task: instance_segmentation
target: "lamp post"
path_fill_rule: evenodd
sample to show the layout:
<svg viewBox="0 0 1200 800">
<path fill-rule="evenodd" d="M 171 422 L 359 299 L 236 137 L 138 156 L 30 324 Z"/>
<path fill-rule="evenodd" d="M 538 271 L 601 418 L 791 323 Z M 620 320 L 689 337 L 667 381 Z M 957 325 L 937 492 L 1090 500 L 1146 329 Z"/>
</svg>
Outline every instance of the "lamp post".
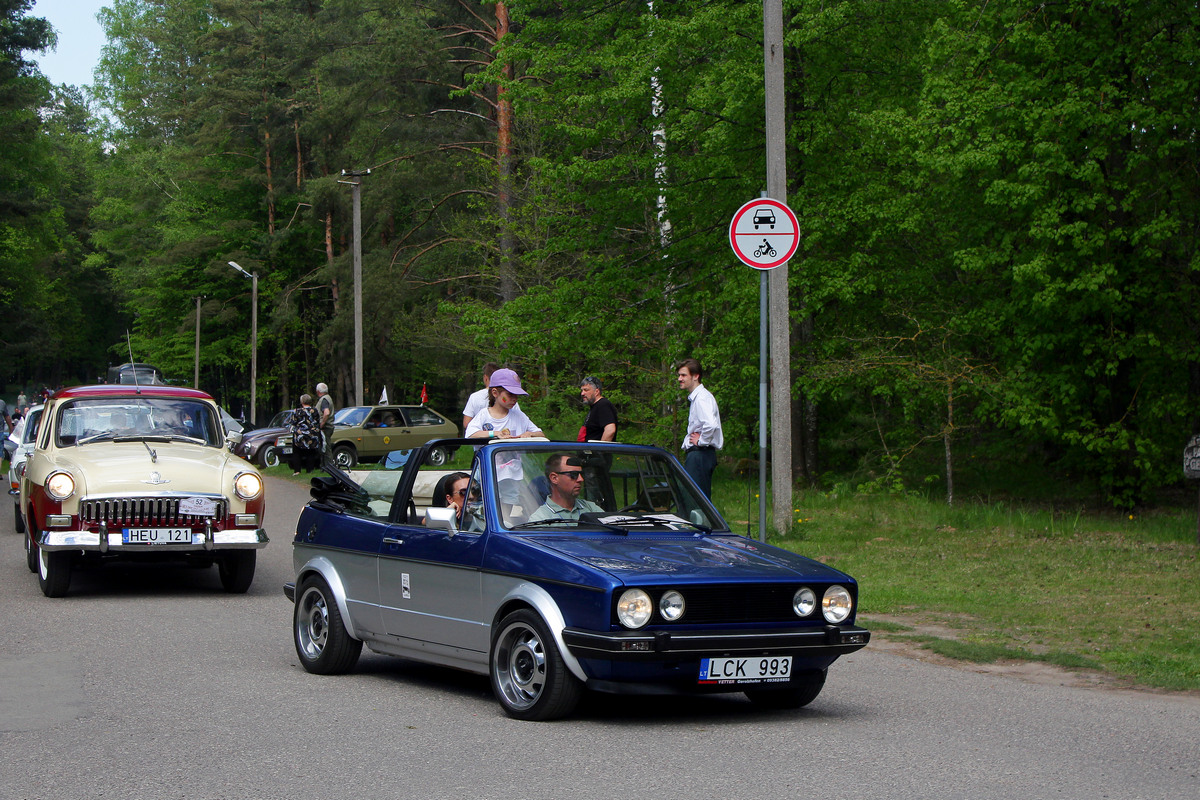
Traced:
<svg viewBox="0 0 1200 800">
<path fill-rule="evenodd" d="M 251 381 L 250 390 L 251 398 L 250 421 L 252 425 L 256 423 L 256 390 L 257 368 L 257 297 L 258 293 L 257 286 L 258 282 L 257 272 L 249 273 L 237 263 L 229 260 L 228 264 L 244 276 L 251 279 L 252 285 L 252 303 L 251 364 Z"/>
</svg>

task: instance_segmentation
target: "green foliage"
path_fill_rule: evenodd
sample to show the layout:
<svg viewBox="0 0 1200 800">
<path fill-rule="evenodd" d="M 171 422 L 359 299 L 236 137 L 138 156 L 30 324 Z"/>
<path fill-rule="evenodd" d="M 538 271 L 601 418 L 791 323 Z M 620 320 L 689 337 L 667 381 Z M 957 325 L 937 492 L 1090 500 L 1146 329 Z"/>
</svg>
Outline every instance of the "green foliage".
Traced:
<svg viewBox="0 0 1200 800">
<path fill-rule="evenodd" d="M 0 48 L 0 126 L 6 131 L 0 168 L 0 290 L 21 369 L 87 376 L 128 355 L 119 332 L 131 328 L 134 353 L 181 381 L 191 377 L 199 297 L 201 383 L 237 411 L 248 402 L 250 286 L 225 263 L 232 260 L 259 274 L 258 402 L 264 416 L 324 379 L 341 405 L 353 400 L 353 216 L 343 170 L 372 170 L 362 178 L 363 339 L 366 395 L 414 398 L 428 384 L 432 405 L 454 415 L 476 383 L 479 363 L 500 359 L 522 370 L 540 425 L 570 437 L 582 418 L 577 382 L 595 373 L 620 409 L 622 438 L 676 447 L 686 413 L 672 375 L 680 358 L 699 357 L 721 406 L 729 459 L 754 455 L 758 425 L 758 274 L 735 263 L 726 239 L 730 214 L 764 188 L 761 6 L 725 0 L 690 5 L 639 0 L 516 0 L 512 4 L 394 0 L 115 0 L 100 15 L 108 35 L 95 96 L 114 123 L 104 130 L 82 96 L 50 91 L 20 55 L 51 40 L 24 0 L 10 0 Z M 1179 479 L 1177 454 L 1199 423 L 1200 349 L 1195 318 L 1200 227 L 1195 110 L 1200 12 L 1193 2 L 1112 0 L 1031 6 L 936 0 L 790 0 L 785 4 L 788 200 L 801 219 L 801 246 L 790 264 L 793 428 L 817 439 L 807 478 L 880 492 L 949 494 L 956 472 L 970 485 L 974 463 L 1005 471 L 1036 463 L 1121 507 L 1136 507 Z M 118 306 L 110 315 L 87 314 L 94 300 Z"/>
</svg>

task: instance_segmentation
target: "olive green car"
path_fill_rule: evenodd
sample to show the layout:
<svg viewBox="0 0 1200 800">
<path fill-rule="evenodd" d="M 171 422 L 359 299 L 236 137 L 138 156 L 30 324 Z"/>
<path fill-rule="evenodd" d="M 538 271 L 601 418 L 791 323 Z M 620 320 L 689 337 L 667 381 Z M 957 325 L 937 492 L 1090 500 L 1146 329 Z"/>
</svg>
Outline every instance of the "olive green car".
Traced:
<svg viewBox="0 0 1200 800">
<path fill-rule="evenodd" d="M 352 468 L 361 461 L 375 461 L 385 458 L 392 452 L 411 450 L 433 439 L 459 437 L 459 427 L 443 415 L 426 406 L 418 405 L 381 405 L 377 406 L 351 406 L 340 409 L 335 413 L 332 451 L 337 465 L 343 469 Z M 441 466 L 452 456 L 452 452 L 439 448 L 430 457 L 430 465 Z"/>
</svg>

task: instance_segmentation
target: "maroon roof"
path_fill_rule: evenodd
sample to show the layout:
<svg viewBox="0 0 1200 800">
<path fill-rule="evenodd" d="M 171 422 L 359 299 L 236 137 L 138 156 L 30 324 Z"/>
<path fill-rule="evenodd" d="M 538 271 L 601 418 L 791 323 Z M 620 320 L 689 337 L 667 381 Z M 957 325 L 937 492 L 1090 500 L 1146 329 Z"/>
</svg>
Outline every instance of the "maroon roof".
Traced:
<svg viewBox="0 0 1200 800">
<path fill-rule="evenodd" d="M 129 384 L 105 384 L 102 385 L 79 386 L 62 389 L 54 393 L 53 398 L 58 399 L 129 397 L 139 397 L 214 400 L 209 394 L 192 388 L 166 385 L 155 385 L 137 386 Z"/>
</svg>

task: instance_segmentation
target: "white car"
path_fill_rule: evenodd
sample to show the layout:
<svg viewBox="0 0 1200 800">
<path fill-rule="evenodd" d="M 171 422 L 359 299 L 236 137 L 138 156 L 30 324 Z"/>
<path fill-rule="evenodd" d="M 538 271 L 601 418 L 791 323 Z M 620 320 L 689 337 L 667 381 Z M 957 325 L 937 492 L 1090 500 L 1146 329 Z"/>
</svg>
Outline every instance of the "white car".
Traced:
<svg viewBox="0 0 1200 800">
<path fill-rule="evenodd" d="M 269 543 L 262 525 L 265 508 L 263 480 L 257 470 L 229 450 L 241 435 L 227 430 L 212 397 L 198 390 L 169 386 L 100 385 L 60 390 L 46 402 L 35 444 L 20 478 L 20 510 L 25 520 L 27 561 L 46 597 L 62 597 L 68 590 L 73 567 L 122 559 L 145 561 L 183 560 L 198 566 L 217 566 L 222 586 L 231 593 L 246 593 L 254 576 L 257 550 Z"/>
<path fill-rule="evenodd" d="M 24 472 L 25 464 L 29 454 L 32 451 L 43 409 L 43 405 L 37 405 L 30 408 L 24 416 L 17 422 L 13 431 L 9 436 L 5 446 L 10 463 L 8 477 L 10 488 L 9 494 L 13 497 L 15 526 L 17 533 L 25 533 L 24 521 L 20 512 L 19 495 L 20 479 Z"/>
</svg>

